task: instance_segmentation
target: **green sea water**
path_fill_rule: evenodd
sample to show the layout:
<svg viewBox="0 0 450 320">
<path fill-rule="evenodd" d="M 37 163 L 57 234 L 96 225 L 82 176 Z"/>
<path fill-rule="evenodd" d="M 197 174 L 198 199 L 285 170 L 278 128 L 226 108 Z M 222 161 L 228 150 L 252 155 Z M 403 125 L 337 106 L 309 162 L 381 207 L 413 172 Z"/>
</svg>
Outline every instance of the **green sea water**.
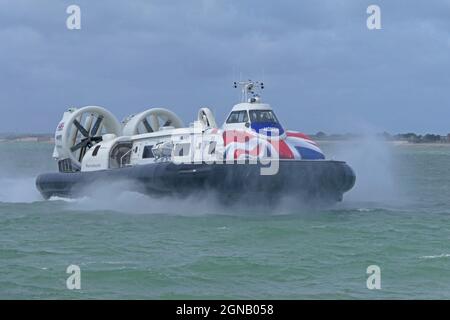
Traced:
<svg viewBox="0 0 450 320">
<path fill-rule="evenodd" d="M 71 201 L 62 199 L 42 200 L 33 185 L 37 173 L 56 170 L 51 157 L 52 145 L 40 143 L 0 143 L 0 299 L 127 299 L 241 299 L 379 299 L 383 298 L 406 299 L 450 298 L 450 145 L 395 145 L 369 140 L 320 144 L 329 157 L 348 161 L 358 175 L 355 188 L 345 196 L 343 202 L 328 208 L 309 208 L 293 199 L 285 199 L 278 207 L 269 209 L 250 206 L 224 207 L 206 194 L 201 197 L 182 199 L 157 199 L 106 187 L 92 197 Z M 66 288 L 67 267 L 72 264 L 81 267 L 81 290 L 70 290 Z M 381 290 L 369 290 L 366 285 L 368 265 L 378 265 L 381 270 Z"/>
</svg>

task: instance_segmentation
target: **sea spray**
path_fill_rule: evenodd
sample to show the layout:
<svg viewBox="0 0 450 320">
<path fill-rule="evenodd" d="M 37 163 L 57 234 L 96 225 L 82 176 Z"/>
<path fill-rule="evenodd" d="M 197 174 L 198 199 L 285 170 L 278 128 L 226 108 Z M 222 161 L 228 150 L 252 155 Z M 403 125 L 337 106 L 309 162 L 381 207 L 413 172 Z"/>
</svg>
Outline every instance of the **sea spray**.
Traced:
<svg viewBox="0 0 450 320">
<path fill-rule="evenodd" d="M 169 193 L 157 195 L 149 195 L 130 190 L 136 189 L 135 182 L 122 180 L 118 180 L 111 183 L 95 183 L 85 188 L 84 196 L 70 203 L 70 208 L 74 210 L 91 211 L 109 211 L 133 214 L 159 214 L 189 216 L 210 215 L 243 216 L 257 216 L 303 214 L 310 214 L 322 209 L 331 207 L 331 203 L 318 201 L 314 202 L 299 202 L 299 198 L 292 194 L 282 195 L 275 201 L 262 201 L 261 195 L 256 196 L 250 192 L 246 194 L 239 193 L 237 198 L 233 197 L 233 192 L 219 194 L 215 191 L 200 189 L 188 194 L 175 194 Z"/>
<path fill-rule="evenodd" d="M 88 195 L 74 201 L 70 205 L 74 209 L 86 211 L 90 211 L 105 210 L 124 213 L 137 214 L 161 214 L 192 215 L 219 214 L 226 213 L 214 193 L 206 191 L 192 194 L 188 196 L 172 196 L 168 194 L 154 195 L 147 195 L 133 191 L 132 182 L 119 180 L 115 182 L 107 184 L 94 184 L 88 187 Z"/>
<path fill-rule="evenodd" d="M 44 200 L 36 189 L 35 181 L 38 173 L 54 171 L 56 167 L 55 163 L 51 157 L 53 145 L 42 143 L 32 143 L 18 142 L 16 143 L 4 142 L 0 144 L 0 202 L 23 203 L 27 203 Z"/>
<path fill-rule="evenodd" d="M 2 187 L 0 190 L 0 202 L 11 203 L 28 203 L 43 200 L 41 196 L 37 190 L 35 186 L 35 177 L 18 177 L 12 178 L 0 177 L 0 184 Z"/>
<path fill-rule="evenodd" d="M 371 133 L 366 133 L 357 139 L 333 143 L 327 146 L 329 159 L 333 159 L 346 161 L 352 168 L 356 175 L 356 182 L 354 188 L 344 195 L 344 201 L 372 203 L 382 203 L 390 205 L 395 204 L 399 204 L 405 201 L 404 194 L 395 173 L 398 165 L 395 161 L 393 154 L 395 146 L 388 142 Z"/>
</svg>

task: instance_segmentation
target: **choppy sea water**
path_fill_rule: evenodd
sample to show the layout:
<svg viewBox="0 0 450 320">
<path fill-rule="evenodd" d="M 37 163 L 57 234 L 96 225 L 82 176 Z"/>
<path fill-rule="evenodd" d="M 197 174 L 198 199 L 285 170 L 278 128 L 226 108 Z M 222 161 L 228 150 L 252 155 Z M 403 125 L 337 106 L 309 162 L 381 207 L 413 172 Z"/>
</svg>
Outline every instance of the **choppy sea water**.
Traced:
<svg viewBox="0 0 450 320">
<path fill-rule="evenodd" d="M 206 195 L 200 199 L 155 199 L 106 187 L 94 197 L 70 201 L 62 199 L 42 200 L 34 187 L 34 179 L 39 172 L 56 170 L 51 158 L 52 146 L 48 144 L 28 143 L 0 143 L 0 299 L 51 299 L 109 298 L 118 299 L 230 298 L 263 299 L 378 299 L 382 298 L 413 299 L 450 298 L 450 145 L 395 145 L 370 140 L 320 144 L 329 157 L 348 161 L 356 171 L 357 181 L 355 188 L 345 196 L 342 203 L 327 209 L 308 208 L 294 201 L 287 201 L 275 209 L 225 208 Z M 67 290 L 66 285 L 66 268 L 73 263 L 81 268 L 81 290 Z M 381 290 L 369 290 L 366 285 L 368 265 L 378 265 L 381 270 Z"/>
</svg>

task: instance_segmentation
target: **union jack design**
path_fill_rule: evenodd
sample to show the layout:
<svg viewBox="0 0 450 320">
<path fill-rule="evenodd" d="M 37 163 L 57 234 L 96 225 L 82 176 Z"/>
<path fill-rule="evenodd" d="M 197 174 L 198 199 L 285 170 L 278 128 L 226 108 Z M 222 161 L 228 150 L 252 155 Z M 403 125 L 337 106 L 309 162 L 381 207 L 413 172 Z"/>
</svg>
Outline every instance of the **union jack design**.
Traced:
<svg viewBox="0 0 450 320">
<path fill-rule="evenodd" d="M 284 135 L 271 137 L 270 136 L 262 135 L 250 130 L 228 130 L 223 132 L 223 136 L 225 151 L 225 155 L 226 159 L 256 158 L 265 157 L 269 157 L 281 159 L 294 159 L 313 160 L 326 159 L 323 153 L 314 141 L 306 135 L 299 132 L 291 131 L 287 131 Z"/>
</svg>

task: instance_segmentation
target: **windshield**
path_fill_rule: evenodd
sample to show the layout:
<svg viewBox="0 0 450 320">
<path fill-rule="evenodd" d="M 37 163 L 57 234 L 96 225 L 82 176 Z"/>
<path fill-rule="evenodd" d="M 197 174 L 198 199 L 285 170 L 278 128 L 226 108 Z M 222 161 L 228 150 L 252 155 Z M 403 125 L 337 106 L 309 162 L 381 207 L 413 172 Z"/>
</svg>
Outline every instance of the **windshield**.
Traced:
<svg viewBox="0 0 450 320">
<path fill-rule="evenodd" d="M 248 120 L 248 118 L 247 111 L 243 110 L 244 111 L 233 111 L 228 118 L 226 122 L 227 123 L 238 123 L 247 122 Z"/>
<path fill-rule="evenodd" d="M 277 124 L 279 123 L 273 111 L 269 110 L 251 110 L 249 111 L 250 115 L 250 121 L 253 123 L 273 123 Z"/>
</svg>

